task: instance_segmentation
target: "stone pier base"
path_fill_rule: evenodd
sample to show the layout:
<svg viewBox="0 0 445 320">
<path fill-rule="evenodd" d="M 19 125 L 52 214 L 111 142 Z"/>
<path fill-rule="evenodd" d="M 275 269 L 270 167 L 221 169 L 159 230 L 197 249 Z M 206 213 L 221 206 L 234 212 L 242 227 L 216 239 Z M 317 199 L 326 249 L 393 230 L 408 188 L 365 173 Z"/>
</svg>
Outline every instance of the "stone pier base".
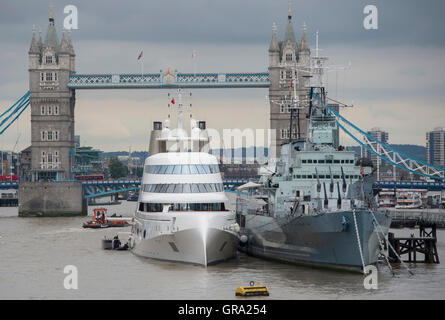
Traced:
<svg viewBox="0 0 445 320">
<path fill-rule="evenodd" d="M 34 216 L 37 217 L 47 217 L 76 216 L 87 215 L 87 205 L 82 196 L 82 183 L 74 181 L 64 182 L 33 182 L 21 181 L 19 184 L 19 194 L 18 198 L 19 202 L 19 216 L 26 217 Z"/>
</svg>

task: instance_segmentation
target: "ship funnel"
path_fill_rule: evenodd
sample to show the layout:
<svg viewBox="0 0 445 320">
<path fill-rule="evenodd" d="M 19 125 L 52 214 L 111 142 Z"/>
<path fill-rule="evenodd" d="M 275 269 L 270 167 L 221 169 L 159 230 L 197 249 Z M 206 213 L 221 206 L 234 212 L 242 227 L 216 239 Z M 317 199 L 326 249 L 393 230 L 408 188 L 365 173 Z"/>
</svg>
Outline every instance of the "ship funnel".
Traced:
<svg viewBox="0 0 445 320">
<path fill-rule="evenodd" d="M 166 150 L 166 142 L 164 141 L 158 140 L 161 138 L 162 130 L 162 122 L 155 121 L 154 123 L 153 121 L 153 129 L 151 132 L 150 136 L 149 151 L 149 156 L 159 153 L 165 152 Z"/>
</svg>

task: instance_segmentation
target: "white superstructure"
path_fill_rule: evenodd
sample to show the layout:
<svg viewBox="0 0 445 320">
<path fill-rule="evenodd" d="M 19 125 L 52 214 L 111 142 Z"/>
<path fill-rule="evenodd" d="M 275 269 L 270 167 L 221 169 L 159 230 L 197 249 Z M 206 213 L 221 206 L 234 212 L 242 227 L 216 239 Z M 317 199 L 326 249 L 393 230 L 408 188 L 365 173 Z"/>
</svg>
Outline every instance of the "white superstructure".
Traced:
<svg viewBox="0 0 445 320">
<path fill-rule="evenodd" d="M 132 239 L 132 249 L 135 254 L 145 257 L 204 265 L 231 258 L 236 255 L 238 226 L 233 212 L 226 209 L 227 199 L 224 190 L 217 160 L 215 156 L 202 152 L 181 152 L 163 152 L 152 155 L 146 159 L 137 210 L 135 214 L 135 222 Z M 161 141 L 189 141 L 193 142 L 193 138 L 185 137 L 183 133 L 176 134 L 174 130 L 168 130 L 167 134 L 163 134 L 156 140 Z M 193 127 L 196 121 L 191 120 L 192 131 L 201 130 Z M 178 128 L 183 126 L 178 117 Z M 198 139 L 202 140 L 203 134 L 197 134 Z M 183 150 L 178 145 L 177 150 Z"/>
</svg>

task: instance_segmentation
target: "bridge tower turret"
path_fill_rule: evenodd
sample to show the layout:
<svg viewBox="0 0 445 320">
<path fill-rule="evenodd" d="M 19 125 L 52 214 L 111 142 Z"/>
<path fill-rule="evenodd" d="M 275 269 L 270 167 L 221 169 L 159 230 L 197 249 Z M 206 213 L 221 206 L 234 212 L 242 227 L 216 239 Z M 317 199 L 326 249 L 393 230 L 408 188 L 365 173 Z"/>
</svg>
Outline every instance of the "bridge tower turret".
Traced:
<svg viewBox="0 0 445 320">
<path fill-rule="evenodd" d="M 72 174 L 71 170 L 74 159 L 74 119 L 75 91 L 68 88 L 69 74 L 75 72 L 74 66 L 75 56 L 70 35 L 63 34 L 60 44 L 56 31 L 53 14 L 51 8 L 48 26 L 44 43 L 39 32 L 39 40 L 36 39 L 36 33 L 34 28 L 29 52 L 29 80 L 31 111 L 31 176 L 33 181 L 70 179 Z"/>
<path fill-rule="evenodd" d="M 270 86 L 269 90 L 270 108 L 270 128 L 276 132 L 276 138 L 272 143 L 275 148 L 276 156 L 279 157 L 281 150 L 280 146 L 289 141 L 290 129 L 289 131 L 290 115 L 291 115 L 289 106 L 278 101 L 289 100 L 290 86 L 294 76 L 296 80 L 296 91 L 299 96 L 300 100 L 305 100 L 307 93 L 307 79 L 304 78 L 305 72 L 301 70 L 310 66 L 310 51 L 306 37 L 306 27 L 304 24 L 302 37 L 301 41 L 297 41 L 295 35 L 292 20 L 291 7 L 289 2 L 289 9 L 288 20 L 283 41 L 277 41 L 276 28 L 274 23 L 272 38 L 269 48 L 269 64 Z M 299 110 L 298 117 L 299 121 L 293 121 L 292 138 L 303 138 L 306 136 L 307 122 L 306 115 L 304 110 Z"/>
</svg>

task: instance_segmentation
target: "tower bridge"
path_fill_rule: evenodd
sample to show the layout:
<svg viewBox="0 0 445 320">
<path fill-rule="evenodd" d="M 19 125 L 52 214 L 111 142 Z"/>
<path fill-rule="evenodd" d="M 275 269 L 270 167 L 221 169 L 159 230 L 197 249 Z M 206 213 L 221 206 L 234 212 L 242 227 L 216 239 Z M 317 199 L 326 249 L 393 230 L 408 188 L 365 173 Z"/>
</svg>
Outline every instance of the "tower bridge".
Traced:
<svg viewBox="0 0 445 320">
<path fill-rule="evenodd" d="M 72 180 L 73 176 L 72 169 L 75 157 L 74 138 L 74 113 L 77 89 L 165 89 L 188 88 L 192 89 L 239 88 L 265 88 L 269 90 L 270 106 L 270 129 L 275 130 L 277 136 L 270 147 L 277 149 L 277 157 L 280 151 L 277 147 L 291 139 L 304 138 L 307 127 L 307 110 L 298 110 L 298 117 L 294 120 L 290 107 L 285 104 L 291 87 L 301 101 L 308 98 L 309 74 L 300 70 L 322 70 L 317 66 L 326 59 L 318 56 L 318 42 L 314 58 L 311 54 L 306 35 L 306 24 L 303 25 L 301 37 L 298 41 L 295 35 L 291 12 L 289 11 L 283 40 L 279 41 L 275 24 L 273 26 L 272 35 L 268 51 L 269 57 L 268 71 L 253 73 L 182 73 L 169 68 L 158 73 L 142 74 L 77 74 L 75 66 L 75 53 L 70 32 L 63 32 L 60 41 L 54 24 L 54 18 L 51 10 L 45 38 L 33 29 L 29 52 L 29 90 L 15 104 L 0 115 L 0 135 L 12 125 L 29 105 L 31 109 L 31 184 L 22 186 L 33 199 L 23 199 L 29 203 L 43 198 L 44 188 L 38 186 L 38 181 L 63 181 Z M 338 126 L 365 148 L 391 164 L 419 175 L 433 179 L 444 180 L 445 169 L 422 162 L 394 150 L 382 142 L 377 141 L 342 117 L 335 106 L 331 106 L 330 110 L 337 120 Z M 90 186 L 74 186 L 71 181 L 66 187 L 71 193 L 75 189 L 79 198 L 86 192 L 92 197 L 100 193 L 114 191 Z M 371 147 L 360 140 L 376 143 L 378 148 Z M 74 202 L 70 200 L 65 203 L 58 204 L 59 208 Z M 116 190 L 124 188 L 123 184 L 112 187 Z M 63 193 L 58 186 L 55 192 Z M 136 188 L 134 183 L 128 188 Z M 45 188 L 54 188 L 48 184 Z M 46 207 L 46 203 L 41 206 Z"/>
</svg>

